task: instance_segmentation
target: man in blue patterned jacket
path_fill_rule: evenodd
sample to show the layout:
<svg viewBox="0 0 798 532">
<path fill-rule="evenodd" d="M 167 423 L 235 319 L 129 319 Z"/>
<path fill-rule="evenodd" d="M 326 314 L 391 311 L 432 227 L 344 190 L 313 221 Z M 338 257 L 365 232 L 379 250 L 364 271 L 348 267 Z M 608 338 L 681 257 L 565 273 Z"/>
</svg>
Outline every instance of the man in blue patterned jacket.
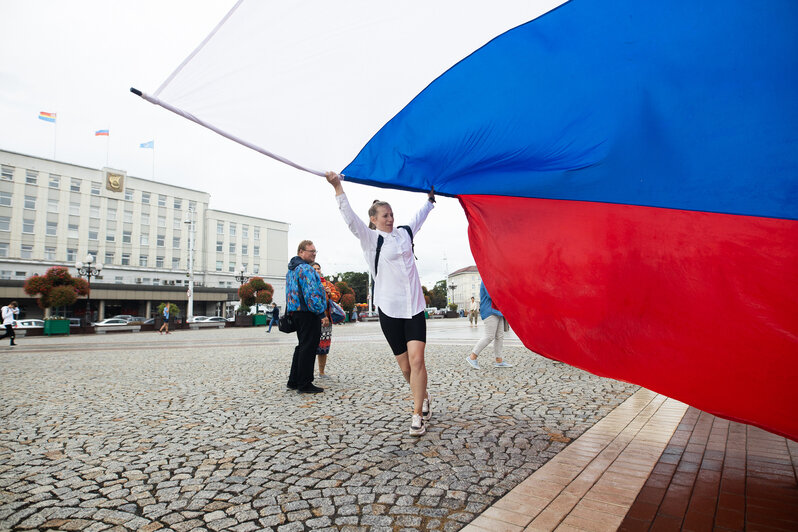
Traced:
<svg viewBox="0 0 798 532">
<path fill-rule="evenodd" d="M 321 337 L 321 321 L 327 306 L 326 294 L 318 274 L 310 265 L 315 259 L 316 249 L 312 241 L 304 240 L 298 244 L 297 255 L 289 261 L 286 279 L 286 314 L 291 313 L 297 328 L 298 344 L 294 352 L 287 387 L 296 390 L 300 393 L 321 393 L 324 389 L 313 385 L 313 374 L 316 352 Z"/>
</svg>

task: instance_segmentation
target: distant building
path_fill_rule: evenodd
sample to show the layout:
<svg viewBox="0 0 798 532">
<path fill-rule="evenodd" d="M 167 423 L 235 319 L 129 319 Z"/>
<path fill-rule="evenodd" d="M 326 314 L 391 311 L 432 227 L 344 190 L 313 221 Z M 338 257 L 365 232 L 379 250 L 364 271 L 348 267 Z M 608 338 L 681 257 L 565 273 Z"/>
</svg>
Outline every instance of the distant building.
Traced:
<svg viewBox="0 0 798 532">
<path fill-rule="evenodd" d="M 149 317 L 160 301 L 174 301 L 185 313 L 187 300 L 190 211 L 194 212 L 194 315 L 227 315 L 238 301 L 236 276 L 243 270 L 249 276 L 257 275 L 274 286 L 276 301 L 284 299 L 285 268 L 288 261 L 288 223 L 209 209 L 209 193 L 125 175 L 124 171 L 108 168 L 96 169 L 0 150 L 0 300 L 17 299 L 28 317 L 39 317 L 43 313 L 21 287 L 25 279 L 57 265 L 68 267 L 73 276 L 78 275 L 74 264 L 90 254 L 104 266 L 101 275 L 91 279 L 91 303 L 94 316 L 100 319 L 115 314 L 129 314 Z M 81 298 L 71 311 L 82 317 L 86 300 Z"/>
<path fill-rule="evenodd" d="M 479 302 L 479 293 L 481 281 L 481 277 L 475 265 L 459 269 L 451 273 L 447 278 L 447 287 L 455 286 L 454 290 L 449 289 L 451 301 L 458 305 L 458 310 L 468 310 L 468 305 L 472 296 Z"/>
</svg>

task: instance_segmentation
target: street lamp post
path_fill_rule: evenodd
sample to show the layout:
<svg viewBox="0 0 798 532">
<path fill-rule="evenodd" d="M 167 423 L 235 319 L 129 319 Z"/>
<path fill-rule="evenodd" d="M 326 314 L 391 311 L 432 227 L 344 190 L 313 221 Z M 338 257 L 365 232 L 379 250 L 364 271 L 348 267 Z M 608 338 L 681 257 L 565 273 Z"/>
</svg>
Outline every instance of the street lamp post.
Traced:
<svg viewBox="0 0 798 532">
<path fill-rule="evenodd" d="M 235 276 L 235 280 L 239 282 L 242 287 L 244 283 L 248 281 L 248 278 L 243 267 L 241 267 L 240 272 L 241 273 Z M 257 311 L 257 305 L 256 307 L 256 313 Z M 243 301 L 240 303 L 243 304 Z"/>
<path fill-rule="evenodd" d="M 454 294 L 455 290 L 457 287 L 457 285 L 453 284 L 451 284 L 447 287 L 451 290 L 452 294 L 451 297 L 451 303 L 454 303 Z"/>
<path fill-rule="evenodd" d="M 195 210 L 190 206 L 186 213 L 186 217 L 184 223 L 188 225 L 189 233 L 188 266 L 188 280 L 189 280 L 187 292 L 188 301 L 187 304 L 187 312 L 186 321 L 193 321 L 193 307 L 194 285 L 193 259 L 194 253 L 195 214 Z"/>
<path fill-rule="evenodd" d="M 95 257 L 88 253 L 85 259 L 85 263 L 80 261 L 76 262 L 75 266 L 79 276 L 87 278 L 88 286 L 86 311 L 85 312 L 85 318 L 86 326 L 91 325 L 91 307 L 90 302 L 91 278 L 97 276 L 101 273 L 103 266 L 101 263 L 94 264 Z"/>
</svg>

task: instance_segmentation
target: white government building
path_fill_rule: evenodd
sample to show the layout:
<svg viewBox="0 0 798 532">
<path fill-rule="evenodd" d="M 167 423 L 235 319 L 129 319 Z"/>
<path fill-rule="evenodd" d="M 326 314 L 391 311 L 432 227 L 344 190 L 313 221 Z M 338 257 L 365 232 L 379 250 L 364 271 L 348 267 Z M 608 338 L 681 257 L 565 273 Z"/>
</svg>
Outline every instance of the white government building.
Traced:
<svg viewBox="0 0 798 532">
<path fill-rule="evenodd" d="M 467 267 L 456 270 L 447 276 L 447 287 L 450 288 L 450 301 L 458 305 L 458 310 L 468 311 L 470 299 L 473 295 L 478 304 L 480 298 L 479 294 L 481 282 L 481 277 L 476 266 L 472 265 Z M 454 285 L 454 290 L 451 289 Z"/>
<path fill-rule="evenodd" d="M 187 314 L 189 276 L 190 219 L 194 220 L 193 290 L 194 315 L 230 315 L 238 300 L 236 275 L 259 276 L 275 288 L 274 301 L 284 301 L 285 276 L 288 259 L 288 223 L 208 209 L 210 194 L 126 175 L 124 171 L 108 168 L 96 169 L 0 150 L 0 301 L 18 300 L 25 318 L 37 318 L 44 313 L 23 290 L 24 280 L 34 274 L 44 274 L 51 266 L 67 266 L 72 276 L 77 276 L 76 262 L 85 261 L 88 253 L 103 267 L 99 275 L 91 279 L 91 306 L 95 320 L 121 313 L 149 317 L 159 303 L 169 301 L 179 305 L 182 314 Z M 82 317 L 85 311 L 86 299 L 82 297 L 67 313 Z"/>
</svg>

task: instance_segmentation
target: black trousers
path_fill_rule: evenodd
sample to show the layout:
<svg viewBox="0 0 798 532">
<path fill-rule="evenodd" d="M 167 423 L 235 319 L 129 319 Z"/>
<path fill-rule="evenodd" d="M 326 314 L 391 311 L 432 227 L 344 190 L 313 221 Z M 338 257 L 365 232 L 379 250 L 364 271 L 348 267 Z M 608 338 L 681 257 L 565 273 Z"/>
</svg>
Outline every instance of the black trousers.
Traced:
<svg viewBox="0 0 798 532">
<path fill-rule="evenodd" d="M 318 347 L 321 335 L 321 317 L 311 312 L 295 311 L 293 315 L 297 328 L 298 344 L 294 352 L 288 382 L 288 387 L 295 387 L 299 390 L 305 389 L 312 384 L 315 361 L 316 349 Z"/>
<path fill-rule="evenodd" d="M 0 336 L 0 339 L 7 338 L 5 337 L 10 337 L 10 343 L 14 343 L 15 335 L 13 324 L 8 324 L 3 326 L 6 328 L 6 332 L 4 335 Z"/>
</svg>

